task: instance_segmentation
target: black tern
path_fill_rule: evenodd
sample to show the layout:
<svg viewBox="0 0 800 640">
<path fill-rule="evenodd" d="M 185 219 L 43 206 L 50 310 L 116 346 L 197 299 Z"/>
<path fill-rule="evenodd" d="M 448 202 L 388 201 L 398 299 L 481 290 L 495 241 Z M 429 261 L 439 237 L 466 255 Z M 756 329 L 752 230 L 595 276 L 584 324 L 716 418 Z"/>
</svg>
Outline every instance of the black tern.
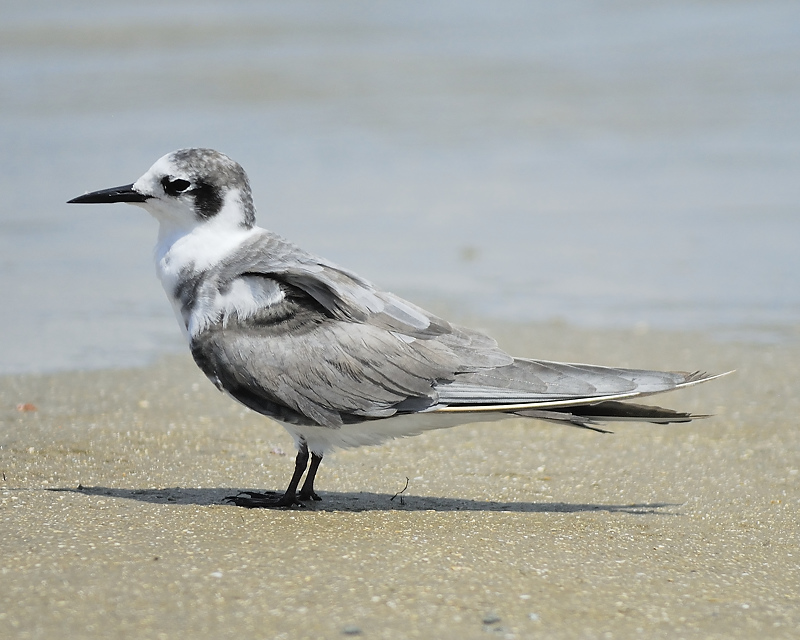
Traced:
<svg viewBox="0 0 800 640">
<path fill-rule="evenodd" d="M 335 448 L 368 445 L 470 422 L 519 417 L 539 419 L 604 431 L 599 425 L 609 421 L 631 420 L 658 423 L 689 422 L 697 415 L 623 401 L 698 384 L 718 377 L 699 372 L 662 372 L 516 358 L 502 351 L 493 339 L 477 331 L 452 324 L 391 293 L 382 291 L 355 273 L 309 253 L 255 224 L 255 210 L 247 175 L 238 163 L 213 149 L 180 149 L 161 158 L 135 183 L 76 196 L 70 203 L 132 203 L 145 209 L 160 222 L 155 255 L 156 270 L 199 367 L 216 387 L 247 407 L 281 423 L 293 437 L 298 450 L 292 479 L 284 493 L 243 492 L 227 500 L 243 507 L 285 507 L 320 498 L 314 490 L 315 477 L 323 455 Z"/>
</svg>

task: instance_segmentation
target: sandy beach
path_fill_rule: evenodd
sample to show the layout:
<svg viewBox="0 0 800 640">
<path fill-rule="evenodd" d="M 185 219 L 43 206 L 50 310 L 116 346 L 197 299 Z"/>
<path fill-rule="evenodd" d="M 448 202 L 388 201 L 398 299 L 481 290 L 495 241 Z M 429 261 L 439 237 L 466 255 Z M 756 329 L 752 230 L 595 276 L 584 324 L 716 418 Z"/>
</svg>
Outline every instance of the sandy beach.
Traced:
<svg viewBox="0 0 800 640">
<path fill-rule="evenodd" d="M 325 460 L 317 480 L 323 502 L 288 511 L 249 510 L 223 504 L 224 497 L 241 490 L 282 490 L 290 474 L 294 451 L 284 429 L 221 396 L 185 356 L 166 358 L 147 368 L 0 378 L 0 518 L 2 522 L 0 637 L 9 638 L 481 638 L 626 638 L 790 638 L 800 626 L 800 433 L 798 429 L 800 356 L 798 332 L 779 345 L 720 342 L 696 333 L 585 331 L 558 324 L 491 328 L 504 347 L 518 355 L 623 366 L 737 373 L 720 380 L 658 398 L 658 404 L 715 416 L 684 425 L 619 424 L 613 436 L 526 420 L 460 427 L 370 448 L 338 452 Z"/>
<path fill-rule="evenodd" d="M 800 250 L 800 116 L 800 2 L 788 0 L 729 2 L 323 2 L 204 2 L 41 0 L 3 3 L 0 25 L 0 332 L 0 639 L 281 639 L 664 638 L 800 638 Z M 293 468 L 293 443 L 284 429 L 218 393 L 191 360 L 151 263 L 158 224 L 138 207 L 66 204 L 84 192 L 131 183 L 167 152 L 186 147 L 218 148 L 246 168 L 260 225 L 442 316 L 490 331 L 514 355 L 606 365 L 737 373 L 652 402 L 713 417 L 682 425 L 619 424 L 611 435 L 521 419 L 466 426 L 326 456 L 315 485 L 324 501 L 289 510 L 246 510 L 224 502 L 239 491 L 285 490 Z"/>
</svg>

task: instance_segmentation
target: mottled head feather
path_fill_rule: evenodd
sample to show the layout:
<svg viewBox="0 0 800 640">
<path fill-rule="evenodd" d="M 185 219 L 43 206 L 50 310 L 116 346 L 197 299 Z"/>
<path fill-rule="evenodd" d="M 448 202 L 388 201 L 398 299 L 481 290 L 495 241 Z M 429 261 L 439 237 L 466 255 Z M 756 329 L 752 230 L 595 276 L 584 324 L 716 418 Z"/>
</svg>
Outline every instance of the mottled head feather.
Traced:
<svg viewBox="0 0 800 640">
<path fill-rule="evenodd" d="M 243 225 L 251 228 L 255 223 L 255 212 L 250 185 L 246 172 L 239 164 L 227 156 L 213 149 L 199 148 L 189 148 L 175 151 L 166 157 L 169 162 L 192 182 L 193 187 L 190 193 L 194 197 L 197 214 L 204 219 L 210 219 L 219 213 L 224 203 L 224 198 L 227 191 L 233 188 L 239 189 L 242 211 L 244 216 Z"/>
</svg>

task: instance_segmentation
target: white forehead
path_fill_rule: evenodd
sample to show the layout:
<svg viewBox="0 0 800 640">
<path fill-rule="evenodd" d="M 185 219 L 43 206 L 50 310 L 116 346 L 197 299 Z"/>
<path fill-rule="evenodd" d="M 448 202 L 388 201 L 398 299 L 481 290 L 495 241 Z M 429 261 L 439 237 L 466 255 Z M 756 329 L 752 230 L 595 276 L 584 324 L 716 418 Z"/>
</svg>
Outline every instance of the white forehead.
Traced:
<svg viewBox="0 0 800 640">
<path fill-rule="evenodd" d="M 174 160 L 172 152 L 163 156 L 156 161 L 134 184 L 134 189 L 142 193 L 154 193 L 154 187 L 165 177 L 188 179 L 188 174 L 186 167 L 182 167 Z"/>
<path fill-rule="evenodd" d="M 182 170 L 179 164 L 175 161 L 173 153 L 169 153 L 158 159 L 150 168 L 147 173 L 161 176 L 168 175 L 177 177 L 176 174 Z M 187 167 L 183 167 L 184 171 Z"/>
<path fill-rule="evenodd" d="M 154 163 L 143 176 L 155 176 L 162 177 L 166 175 L 177 177 L 181 173 L 185 173 L 186 167 L 181 167 L 180 163 L 176 162 L 172 153 L 163 156 Z"/>
</svg>

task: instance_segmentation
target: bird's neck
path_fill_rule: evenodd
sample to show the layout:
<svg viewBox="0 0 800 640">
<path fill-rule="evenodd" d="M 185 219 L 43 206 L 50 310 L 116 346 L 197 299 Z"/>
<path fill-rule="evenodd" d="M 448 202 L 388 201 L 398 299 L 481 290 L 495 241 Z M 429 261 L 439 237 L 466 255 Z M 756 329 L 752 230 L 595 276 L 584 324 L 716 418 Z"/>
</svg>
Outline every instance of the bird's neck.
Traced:
<svg viewBox="0 0 800 640">
<path fill-rule="evenodd" d="M 188 283 L 202 279 L 205 272 L 217 265 L 232 253 L 254 234 L 263 231 L 256 228 L 233 227 L 210 223 L 196 226 L 192 229 L 180 228 L 161 222 L 154 256 L 156 272 L 172 305 L 181 328 L 186 338 L 190 340 L 189 327 L 192 309 L 185 306 L 181 293 Z"/>
<path fill-rule="evenodd" d="M 190 228 L 174 226 L 164 222 L 160 224 L 159 233 L 154 256 L 157 273 L 168 295 L 172 296 L 178 279 L 205 271 L 217 264 L 234 251 L 254 234 L 258 232 L 257 228 L 250 228 L 221 224 L 212 221 Z"/>
<path fill-rule="evenodd" d="M 185 266 L 194 262 L 196 270 L 203 270 L 218 262 L 258 230 L 254 227 L 245 228 L 239 225 L 232 225 L 223 220 L 207 222 L 189 227 L 182 225 L 174 225 L 167 222 L 160 222 L 158 237 L 155 250 L 155 258 L 157 262 L 164 260 L 177 261 L 176 266 Z"/>
</svg>

